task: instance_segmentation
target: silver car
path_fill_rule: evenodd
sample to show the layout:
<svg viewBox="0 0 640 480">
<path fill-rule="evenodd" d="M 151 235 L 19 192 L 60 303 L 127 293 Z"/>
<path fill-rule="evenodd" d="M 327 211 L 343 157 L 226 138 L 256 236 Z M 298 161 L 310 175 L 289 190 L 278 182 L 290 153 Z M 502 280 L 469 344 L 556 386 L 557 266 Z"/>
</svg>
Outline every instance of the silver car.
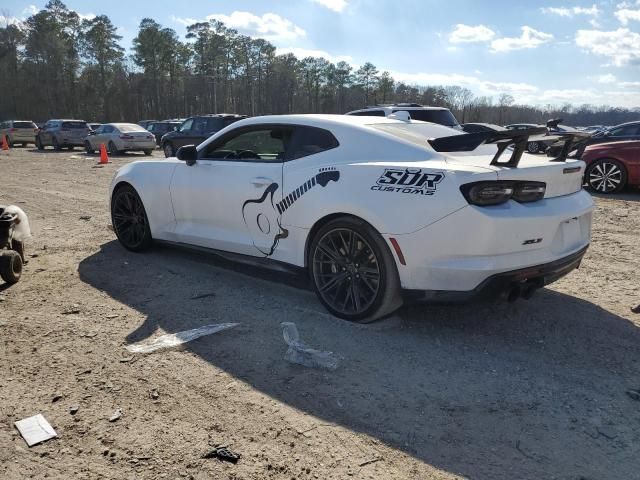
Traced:
<svg viewBox="0 0 640 480">
<path fill-rule="evenodd" d="M 23 121 L 11 120 L 0 123 L 0 143 L 3 136 L 5 136 L 8 144 L 11 148 L 16 144 L 20 144 L 24 147 L 29 143 L 34 144 L 38 127 L 31 121 Z"/>
<path fill-rule="evenodd" d="M 151 155 L 156 146 L 156 141 L 154 135 L 139 125 L 128 123 L 110 123 L 103 124 L 94 131 L 90 132 L 84 140 L 84 146 L 87 153 L 92 153 L 99 149 L 101 144 L 104 144 L 110 155 L 118 155 L 128 151 L 143 151 L 146 156 Z"/>
<path fill-rule="evenodd" d="M 38 133 L 35 140 L 36 146 L 39 150 L 43 150 L 47 146 L 53 146 L 55 150 L 60 150 L 67 147 L 71 150 L 76 146 L 83 146 L 85 138 L 90 130 L 88 125 L 84 120 L 62 119 L 48 120 Z"/>
</svg>

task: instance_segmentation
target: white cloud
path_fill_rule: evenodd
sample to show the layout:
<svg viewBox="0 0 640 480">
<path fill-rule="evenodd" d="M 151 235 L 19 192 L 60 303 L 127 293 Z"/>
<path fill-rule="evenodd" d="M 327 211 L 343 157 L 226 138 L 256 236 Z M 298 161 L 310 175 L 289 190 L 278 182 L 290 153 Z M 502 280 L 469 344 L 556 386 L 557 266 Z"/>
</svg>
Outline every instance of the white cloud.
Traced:
<svg viewBox="0 0 640 480">
<path fill-rule="evenodd" d="M 576 34 L 575 41 L 577 46 L 586 50 L 593 54 L 603 56 L 609 58 L 614 66 L 622 66 L 628 64 L 636 64 L 640 63 L 640 34 L 633 32 L 626 28 L 620 28 L 614 31 L 586 30 L 578 30 Z"/>
<path fill-rule="evenodd" d="M 600 75 L 594 78 L 595 81 L 602 84 L 610 84 L 615 83 L 617 79 L 615 75 L 611 74 L 603 74 L 605 75 Z"/>
<path fill-rule="evenodd" d="M 548 42 L 553 39 L 553 35 L 545 32 L 538 31 L 528 26 L 521 27 L 522 33 L 520 37 L 507 37 L 495 39 L 491 43 L 491 48 L 493 52 L 505 52 L 514 50 L 535 48 Z"/>
<path fill-rule="evenodd" d="M 79 12 L 76 12 L 81 20 L 91 20 L 96 17 L 96 15 L 92 13 L 83 14 Z"/>
<path fill-rule="evenodd" d="M 321 5 L 327 8 L 336 12 L 342 12 L 348 5 L 347 0 L 312 0 L 312 1 Z"/>
<path fill-rule="evenodd" d="M 300 60 L 307 57 L 320 57 L 335 63 L 342 61 L 349 63 L 351 63 L 353 59 L 347 55 L 332 55 L 325 51 L 321 50 L 308 49 L 295 47 L 276 48 L 276 54 L 281 55 L 290 53 L 294 55 Z"/>
<path fill-rule="evenodd" d="M 29 5 L 23 9 L 22 14 L 26 16 L 35 15 L 40 10 L 34 5 Z"/>
<path fill-rule="evenodd" d="M 18 18 L 11 16 L 0 15 L 0 27 L 4 27 L 12 24 L 19 25 L 22 23 Z"/>
<path fill-rule="evenodd" d="M 483 25 L 472 26 L 463 24 L 457 24 L 454 29 L 449 35 L 449 41 L 452 43 L 462 43 L 485 42 L 490 41 L 495 36 L 495 32 L 489 28 Z"/>
<path fill-rule="evenodd" d="M 171 20 L 186 26 L 199 22 L 205 21 L 216 20 L 223 22 L 226 26 L 237 30 L 241 33 L 254 37 L 262 38 L 273 42 L 294 40 L 306 35 L 305 30 L 277 14 L 273 13 L 266 13 L 260 16 L 244 11 L 234 11 L 230 15 L 222 14 L 213 14 L 206 16 L 206 20 L 199 20 L 192 18 L 188 18 L 171 16 Z"/>
<path fill-rule="evenodd" d="M 571 7 L 547 7 L 541 8 L 542 14 L 556 15 L 558 16 L 570 18 L 577 15 L 585 15 L 595 17 L 599 16 L 600 12 L 597 5 L 593 4 L 590 8 L 577 6 Z"/>
<path fill-rule="evenodd" d="M 623 8 L 616 11 L 615 14 L 616 18 L 624 25 L 626 25 L 631 21 L 640 21 L 640 9 L 635 9 Z"/>
</svg>

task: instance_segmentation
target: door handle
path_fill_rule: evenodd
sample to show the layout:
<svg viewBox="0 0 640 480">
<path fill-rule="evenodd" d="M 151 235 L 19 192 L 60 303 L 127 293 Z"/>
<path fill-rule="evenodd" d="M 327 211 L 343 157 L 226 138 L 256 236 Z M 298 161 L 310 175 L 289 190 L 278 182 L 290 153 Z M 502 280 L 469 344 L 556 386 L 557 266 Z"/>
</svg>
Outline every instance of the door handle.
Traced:
<svg viewBox="0 0 640 480">
<path fill-rule="evenodd" d="M 270 184 L 275 182 L 273 180 L 267 177 L 256 177 L 252 179 L 251 183 L 257 188 L 259 188 Z"/>
</svg>

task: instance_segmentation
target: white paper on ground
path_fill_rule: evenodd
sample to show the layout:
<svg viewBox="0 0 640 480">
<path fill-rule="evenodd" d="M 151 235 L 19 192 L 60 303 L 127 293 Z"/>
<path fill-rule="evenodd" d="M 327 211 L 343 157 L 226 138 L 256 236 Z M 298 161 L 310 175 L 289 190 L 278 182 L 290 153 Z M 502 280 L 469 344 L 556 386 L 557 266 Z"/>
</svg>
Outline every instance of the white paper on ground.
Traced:
<svg viewBox="0 0 640 480">
<path fill-rule="evenodd" d="M 200 337 L 216 333 L 239 325 L 239 323 L 223 323 L 219 324 L 212 324 L 203 326 L 198 328 L 161 336 L 147 343 L 129 345 L 125 348 L 130 352 L 135 353 L 149 353 L 159 349 L 173 347 L 193 340 Z"/>
<path fill-rule="evenodd" d="M 317 350 L 309 347 L 301 340 L 295 323 L 291 322 L 282 322 L 281 325 L 285 342 L 289 347 L 284 358 L 289 362 L 302 365 L 307 367 L 318 368 L 325 368 L 331 370 L 335 370 L 338 366 L 339 361 L 337 357 L 333 352 Z"/>
<path fill-rule="evenodd" d="M 58 436 L 55 431 L 45 418 L 40 414 L 15 422 L 16 427 L 29 447 Z"/>
</svg>

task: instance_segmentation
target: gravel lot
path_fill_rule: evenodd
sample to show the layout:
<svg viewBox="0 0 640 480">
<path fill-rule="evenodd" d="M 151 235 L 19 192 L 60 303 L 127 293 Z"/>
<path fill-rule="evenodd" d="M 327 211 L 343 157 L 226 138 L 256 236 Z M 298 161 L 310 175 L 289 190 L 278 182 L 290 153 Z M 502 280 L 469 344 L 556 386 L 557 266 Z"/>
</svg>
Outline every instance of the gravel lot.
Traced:
<svg viewBox="0 0 640 480">
<path fill-rule="evenodd" d="M 640 303 L 640 193 L 631 191 L 617 197 L 597 198 L 593 243 L 580 269 L 528 300 L 509 304 L 406 307 L 392 318 L 364 327 L 329 317 L 300 278 L 239 265 L 208 255 L 164 247 L 137 256 L 120 248 L 108 226 L 107 187 L 115 170 L 138 155 L 115 158 L 105 168 L 95 168 L 97 157 L 78 152 L 41 152 L 20 148 L 0 153 L 0 203 L 16 203 L 30 215 L 34 237 L 26 248 L 30 258 L 22 280 L 12 288 L 0 287 L 0 479 L 38 478 L 354 479 L 627 479 L 640 477 L 640 402 L 627 395 L 628 389 L 640 389 L 640 315 L 630 310 Z M 284 321 L 296 322 L 302 338 L 312 346 L 337 353 L 342 359 L 337 371 L 310 369 L 284 362 L 285 346 L 279 324 Z M 241 326 L 174 348 L 143 355 L 128 353 L 125 345 L 161 335 L 217 322 L 242 322 Z M 28 449 L 13 425 L 15 421 L 41 412 L 59 433 L 58 438 Z M 220 443 L 243 455 L 237 465 L 200 457 Z M 122 409 L 121 419 L 109 422 L 114 410 Z"/>
</svg>

